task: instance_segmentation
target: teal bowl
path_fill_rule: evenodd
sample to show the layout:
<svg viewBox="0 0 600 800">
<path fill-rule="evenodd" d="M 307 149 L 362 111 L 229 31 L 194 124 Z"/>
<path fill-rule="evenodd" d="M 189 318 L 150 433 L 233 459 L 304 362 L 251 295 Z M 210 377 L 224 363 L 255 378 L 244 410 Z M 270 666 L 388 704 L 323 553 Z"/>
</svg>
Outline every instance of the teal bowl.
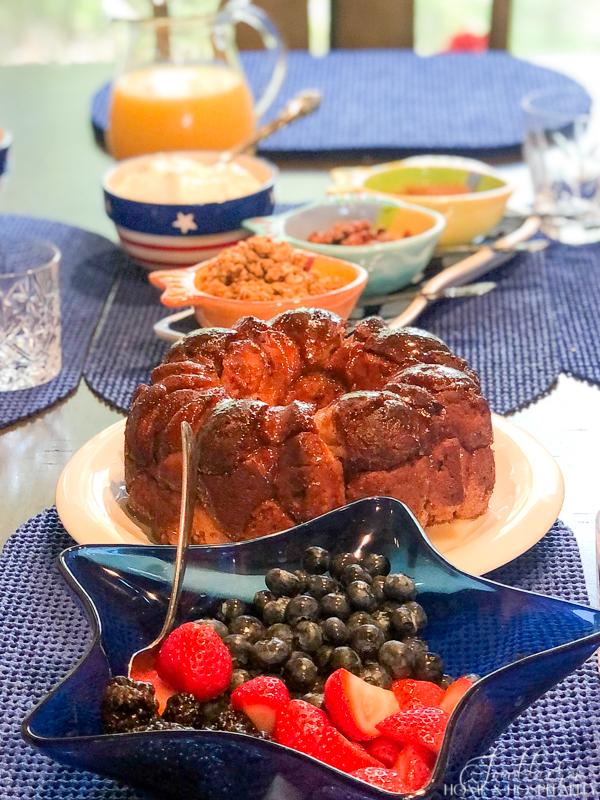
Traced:
<svg viewBox="0 0 600 800">
<path fill-rule="evenodd" d="M 338 195 L 276 215 L 245 220 L 242 225 L 254 233 L 284 240 L 297 247 L 360 264 L 369 274 L 368 284 L 363 293 L 364 297 L 394 292 L 418 280 L 429 262 L 446 224 L 443 216 L 434 210 L 407 203 L 401 200 L 353 193 L 346 195 Z M 372 225 L 386 229 L 395 239 L 391 241 L 356 246 L 319 244 L 307 240 L 313 231 L 324 231 L 336 223 L 356 219 L 368 219 Z"/>
</svg>

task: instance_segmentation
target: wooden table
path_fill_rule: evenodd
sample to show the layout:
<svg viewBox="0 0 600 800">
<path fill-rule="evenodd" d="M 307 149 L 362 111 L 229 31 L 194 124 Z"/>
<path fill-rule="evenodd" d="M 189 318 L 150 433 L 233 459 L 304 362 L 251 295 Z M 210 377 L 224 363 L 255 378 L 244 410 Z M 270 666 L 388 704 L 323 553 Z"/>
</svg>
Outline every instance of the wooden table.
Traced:
<svg viewBox="0 0 600 800">
<path fill-rule="evenodd" d="M 11 159 L 11 173 L 0 191 L 0 213 L 20 213 L 51 218 L 85 228 L 115 239 L 114 228 L 104 214 L 100 187 L 101 177 L 111 160 L 94 146 L 88 116 L 90 95 L 110 75 L 110 66 L 104 65 L 32 66 L 0 69 L 0 92 L 1 124 L 13 130 L 15 142 Z M 83 381 L 72 396 L 31 420 L 18 423 L 0 432 L 0 484 L 3 488 L 0 524 L 0 544 L 21 523 L 53 502 L 55 485 L 60 472 L 73 453 L 92 436 L 121 417 L 93 395 Z M 564 471 L 566 494 L 561 517 L 574 531 L 581 549 L 591 599 L 598 600 L 593 521 L 600 502 L 598 495 L 596 455 L 600 450 L 600 390 L 562 375 L 551 393 L 513 417 L 549 449 Z M 278 185 L 278 201 L 286 203 L 303 202 L 323 193 L 328 182 L 326 166 L 284 165 Z M 542 62 L 571 73 L 592 90 L 591 77 L 599 71 L 600 57 L 579 56 L 546 59 Z M 522 163 L 501 166 L 519 187 L 518 198 L 526 201 L 528 190 L 527 173 Z"/>
</svg>

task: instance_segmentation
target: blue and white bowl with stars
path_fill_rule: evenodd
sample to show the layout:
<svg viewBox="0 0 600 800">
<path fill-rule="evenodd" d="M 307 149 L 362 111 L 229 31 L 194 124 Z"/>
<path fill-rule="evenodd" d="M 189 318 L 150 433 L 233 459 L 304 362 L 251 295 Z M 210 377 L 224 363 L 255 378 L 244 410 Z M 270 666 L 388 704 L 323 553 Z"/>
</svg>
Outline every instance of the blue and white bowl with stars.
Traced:
<svg viewBox="0 0 600 800">
<path fill-rule="evenodd" d="M 251 194 L 221 202 L 198 204 L 144 202 L 128 199 L 114 188 L 116 176 L 136 162 L 135 166 L 146 163 L 153 156 L 142 156 L 120 162 L 105 175 L 103 186 L 106 213 L 115 224 L 122 247 L 135 262 L 144 268 L 150 270 L 188 267 L 214 257 L 223 249 L 250 235 L 241 222 L 248 217 L 270 215 L 274 208 L 274 182 L 276 174 L 276 167 L 263 159 L 242 155 L 235 160 L 259 180 L 260 188 Z M 217 154 L 212 151 L 198 151 L 193 153 L 194 158 L 207 163 L 213 163 Z"/>
</svg>

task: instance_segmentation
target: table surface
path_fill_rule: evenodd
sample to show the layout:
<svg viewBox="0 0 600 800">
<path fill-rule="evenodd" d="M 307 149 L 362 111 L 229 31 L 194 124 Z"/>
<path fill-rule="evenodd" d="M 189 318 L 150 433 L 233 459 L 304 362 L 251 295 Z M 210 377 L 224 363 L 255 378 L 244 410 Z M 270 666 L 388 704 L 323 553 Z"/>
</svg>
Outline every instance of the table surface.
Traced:
<svg viewBox="0 0 600 800">
<path fill-rule="evenodd" d="M 94 90 L 110 76 L 110 64 L 90 64 L 86 65 L 5 67 L 0 69 L 1 123 L 15 134 L 10 174 L 0 189 L 0 213 L 19 213 L 55 219 L 115 238 L 114 228 L 103 212 L 100 184 L 102 175 L 111 160 L 94 145 L 89 122 L 89 100 Z M 83 381 L 72 396 L 30 420 L 13 425 L 0 433 L 0 484 L 3 488 L 3 511 L 0 521 L 0 546 L 18 525 L 54 501 L 55 485 L 60 472 L 73 453 L 92 436 L 122 416 L 93 395 Z M 598 604 L 597 574 L 594 541 L 594 519 L 599 506 L 596 457 L 600 449 L 600 389 L 562 375 L 551 393 L 512 417 L 541 441 L 556 458 L 564 474 L 566 492 L 561 518 L 573 529 L 581 550 L 589 593 L 593 604 Z M 304 202 L 323 193 L 328 182 L 326 163 L 299 164 L 285 161 L 277 188 L 280 203 Z M 562 70 L 579 80 L 600 102 L 600 85 L 592 79 L 600 70 L 600 56 L 594 55 L 539 57 L 539 63 Z M 520 162 L 499 165 L 517 186 L 516 202 L 527 201 L 529 190 L 526 169 Z"/>
</svg>

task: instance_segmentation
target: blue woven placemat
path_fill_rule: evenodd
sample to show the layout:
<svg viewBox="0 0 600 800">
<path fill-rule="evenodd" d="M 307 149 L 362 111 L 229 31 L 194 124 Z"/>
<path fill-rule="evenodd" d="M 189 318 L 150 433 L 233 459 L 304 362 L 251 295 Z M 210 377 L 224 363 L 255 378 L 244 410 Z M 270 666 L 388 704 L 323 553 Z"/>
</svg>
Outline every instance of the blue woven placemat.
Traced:
<svg viewBox="0 0 600 800">
<path fill-rule="evenodd" d="M 554 244 L 545 251 L 534 254 L 521 254 L 508 264 L 489 273 L 489 279 L 498 282 L 497 288 L 483 297 L 442 301 L 428 309 L 415 323 L 436 333 L 478 370 L 485 395 L 496 413 L 506 413 L 521 408 L 549 390 L 562 372 L 593 382 L 600 382 L 600 245 L 575 248 Z M 158 303 L 158 291 L 149 285 L 144 271 L 133 268 L 122 274 L 117 290 L 85 365 L 84 376 L 92 390 L 114 407 L 127 411 L 135 386 L 148 379 L 149 372 L 160 360 L 168 346 L 154 336 L 151 326 L 169 311 Z"/>
<path fill-rule="evenodd" d="M 19 726 L 25 714 L 74 664 L 83 653 L 89 638 L 89 624 L 56 568 L 56 557 L 62 549 L 73 543 L 58 520 L 55 509 L 48 509 L 27 522 L 9 540 L 0 559 L 0 650 L 3 664 L 0 673 L 0 800 L 68 800 L 137 800 L 146 796 L 88 773 L 58 766 L 26 745 L 20 737 Z M 592 660 L 527 710 L 498 741 L 491 774 L 485 775 L 485 765 L 470 773 L 486 785 L 478 796 L 486 800 L 511 797 L 541 798 L 541 794 L 510 794 L 506 786 L 507 774 L 515 773 L 523 756 L 536 758 L 536 774 L 554 775 L 563 764 L 567 777 L 577 775 L 592 783 L 600 774 L 600 687 L 596 660 Z M 534 549 L 513 563 L 493 573 L 492 577 L 505 583 L 583 603 L 587 600 L 579 553 L 573 534 L 558 522 Z M 578 798 L 579 794 L 565 793 L 553 797 Z M 512 782 L 519 788 L 519 777 Z"/>
<path fill-rule="evenodd" d="M 324 58 L 314 58 L 301 50 L 289 53 L 288 74 L 277 107 L 295 93 L 307 87 L 315 87 L 323 92 L 323 105 L 317 113 L 281 131 L 264 142 L 260 149 L 265 154 L 303 156 L 368 153 L 388 156 L 425 152 L 439 152 L 469 155 L 492 155 L 515 150 L 522 143 L 522 118 L 519 102 L 526 93 L 541 88 L 559 89 L 579 86 L 573 80 L 561 74 L 499 52 L 476 54 L 448 54 L 421 58 L 408 50 L 336 50 Z M 97 137 L 101 142 L 107 127 L 110 87 L 104 85 L 92 99 L 91 120 Z M 254 87 L 263 86 L 270 62 L 260 51 L 242 54 L 250 84 Z"/>
<path fill-rule="evenodd" d="M 47 220 L 11 215 L 0 216 L 0 236 L 29 237 L 47 239 L 55 243 L 61 250 L 60 283 L 62 330 L 62 369 L 57 377 L 44 385 L 31 389 L 0 393 L 0 429 L 48 407 L 74 390 L 79 383 L 87 350 L 115 276 L 126 260 L 121 250 L 105 238 L 78 228 Z"/>
</svg>

